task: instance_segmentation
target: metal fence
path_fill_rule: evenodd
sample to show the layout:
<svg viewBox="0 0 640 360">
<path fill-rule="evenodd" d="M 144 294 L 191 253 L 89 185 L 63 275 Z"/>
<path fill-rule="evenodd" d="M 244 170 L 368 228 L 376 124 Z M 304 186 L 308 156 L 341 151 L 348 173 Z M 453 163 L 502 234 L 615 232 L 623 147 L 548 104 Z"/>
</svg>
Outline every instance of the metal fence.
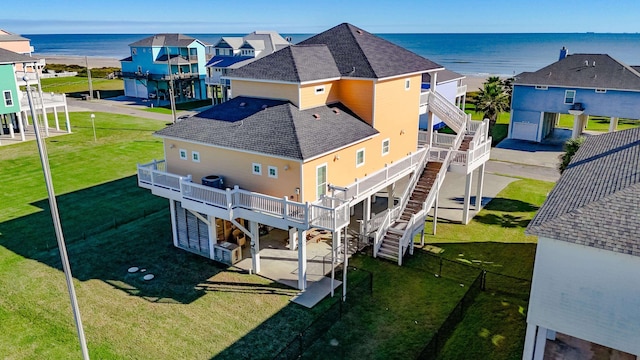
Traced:
<svg viewBox="0 0 640 360">
<path fill-rule="evenodd" d="M 349 267 L 349 272 L 357 271 L 366 274 L 363 278 L 355 282 L 349 281 L 346 301 L 342 301 L 342 295 L 341 291 L 336 292 L 334 303 L 307 327 L 299 333 L 294 336 L 290 341 L 273 359 L 299 359 L 308 348 L 312 346 L 315 341 L 320 338 L 347 312 L 354 306 L 361 302 L 362 297 L 372 295 L 373 285 L 373 274 L 365 270 Z"/>
</svg>

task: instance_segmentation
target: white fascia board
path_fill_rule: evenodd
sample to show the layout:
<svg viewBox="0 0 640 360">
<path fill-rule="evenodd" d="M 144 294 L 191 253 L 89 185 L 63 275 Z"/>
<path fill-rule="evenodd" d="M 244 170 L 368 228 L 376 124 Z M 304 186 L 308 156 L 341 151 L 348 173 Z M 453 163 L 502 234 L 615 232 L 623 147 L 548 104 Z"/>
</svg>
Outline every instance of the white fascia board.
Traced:
<svg viewBox="0 0 640 360">
<path fill-rule="evenodd" d="M 161 138 L 165 140 L 172 140 L 190 143 L 209 147 L 216 148 L 233 151 L 255 155 L 263 156 L 281 159 L 290 161 L 301 162 L 300 159 L 281 156 L 253 151 L 234 148 L 216 145 L 211 144 L 187 139 L 180 138 L 155 134 L 152 135 Z"/>
<path fill-rule="evenodd" d="M 380 133 L 379 133 L 372 135 L 363 139 L 356 141 L 331 150 L 321 154 L 303 160 L 304 163 L 309 162 L 322 157 L 330 154 L 344 149 L 366 141 L 376 137 L 380 135 Z"/>
<path fill-rule="evenodd" d="M 548 88 L 557 88 L 570 90 L 577 89 L 589 90 L 604 89 L 613 91 L 632 92 L 640 92 L 640 89 L 623 89 L 604 87 L 605 88 L 597 87 L 585 87 L 566 85 L 554 85 L 532 84 L 525 84 L 520 83 L 516 84 L 513 84 L 513 86 L 525 86 L 532 87 L 541 86 L 545 86 Z"/>
<path fill-rule="evenodd" d="M 306 85 L 318 83 L 334 81 L 339 80 L 342 78 L 340 77 L 333 77 L 335 78 L 330 78 L 315 80 L 301 82 L 298 84 L 302 85 Z"/>
<path fill-rule="evenodd" d="M 292 85 L 296 85 L 300 83 L 296 82 L 281 81 L 273 80 L 254 79 L 248 78 L 238 78 L 230 76 L 221 76 L 221 79 L 229 80 L 234 81 L 232 80 L 244 81 L 255 82 L 266 83 L 287 84 Z"/>
<path fill-rule="evenodd" d="M 408 73 L 397 75 L 382 78 L 376 79 L 379 81 L 384 81 L 399 78 L 403 78 L 412 76 L 425 73 L 430 73 L 432 72 L 444 70 L 443 66 L 442 68 L 438 68 L 429 70 L 413 72 L 414 73 Z"/>
</svg>

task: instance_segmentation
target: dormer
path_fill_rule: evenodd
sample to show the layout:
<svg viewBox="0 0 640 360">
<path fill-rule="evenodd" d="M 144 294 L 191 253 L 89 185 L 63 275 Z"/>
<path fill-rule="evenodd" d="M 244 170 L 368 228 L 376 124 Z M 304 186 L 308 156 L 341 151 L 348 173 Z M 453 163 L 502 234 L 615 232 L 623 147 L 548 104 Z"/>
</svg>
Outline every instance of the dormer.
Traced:
<svg viewBox="0 0 640 360">
<path fill-rule="evenodd" d="M 240 46 L 242 46 L 243 40 L 241 37 L 222 37 L 214 46 L 214 52 L 216 56 L 232 56 L 239 55 L 240 51 Z"/>
</svg>

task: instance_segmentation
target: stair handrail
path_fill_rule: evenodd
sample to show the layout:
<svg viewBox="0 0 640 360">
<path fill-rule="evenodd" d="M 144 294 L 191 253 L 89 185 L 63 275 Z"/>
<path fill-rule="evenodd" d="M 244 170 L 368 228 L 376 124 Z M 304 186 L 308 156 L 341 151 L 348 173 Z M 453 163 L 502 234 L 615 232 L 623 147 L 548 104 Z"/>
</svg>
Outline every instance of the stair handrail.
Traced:
<svg viewBox="0 0 640 360">
<path fill-rule="evenodd" d="M 467 114 L 462 110 L 450 102 L 442 95 L 435 91 L 429 91 L 429 108 L 434 113 L 445 121 L 448 119 L 456 126 L 451 126 L 451 124 L 447 124 L 457 133 L 464 132 L 466 129 L 466 122 L 468 118 Z"/>
<path fill-rule="evenodd" d="M 376 231 L 374 236 L 373 253 L 373 258 L 377 257 L 378 252 L 382 244 L 382 240 L 391 223 L 390 221 L 391 217 L 391 209 L 387 209 L 385 218 L 380 226 Z"/>
<path fill-rule="evenodd" d="M 414 226 L 416 219 L 416 214 L 413 214 L 407 224 L 402 236 L 398 242 L 398 265 L 400 266 L 402 265 L 402 261 L 404 254 L 404 250 L 408 244 L 408 240 L 413 232 L 412 230 Z M 406 242 L 406 246 L 405 245 Z"/>
<path fill-rule="evenodd" d="M 408 202 L 410 195 L 414 190 L 417 183 L 428 161 L 430 148 L 426 150 L 420 160 L 418 165 L 414 173 L 401 198 L 400 204 L 398 206 L 400 207 L 400 211 L 397 216 L 401 216 L 400 215 L 406 206 Z"/>
</svg>

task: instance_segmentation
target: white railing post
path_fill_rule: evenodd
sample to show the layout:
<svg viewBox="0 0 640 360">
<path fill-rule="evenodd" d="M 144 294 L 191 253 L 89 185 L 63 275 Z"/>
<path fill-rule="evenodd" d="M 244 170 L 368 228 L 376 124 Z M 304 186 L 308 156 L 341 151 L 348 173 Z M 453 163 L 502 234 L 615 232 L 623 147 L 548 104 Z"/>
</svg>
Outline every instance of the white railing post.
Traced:
<svg viewBox="0 0 640 360">
<path fill-rule="evenodd" d="M 288 198 L 289 197 L 285 196 L 283 198 L 283 217 L 284 219 L 288 219 L 289 218 L 288 205 Z"/>
</svg>

